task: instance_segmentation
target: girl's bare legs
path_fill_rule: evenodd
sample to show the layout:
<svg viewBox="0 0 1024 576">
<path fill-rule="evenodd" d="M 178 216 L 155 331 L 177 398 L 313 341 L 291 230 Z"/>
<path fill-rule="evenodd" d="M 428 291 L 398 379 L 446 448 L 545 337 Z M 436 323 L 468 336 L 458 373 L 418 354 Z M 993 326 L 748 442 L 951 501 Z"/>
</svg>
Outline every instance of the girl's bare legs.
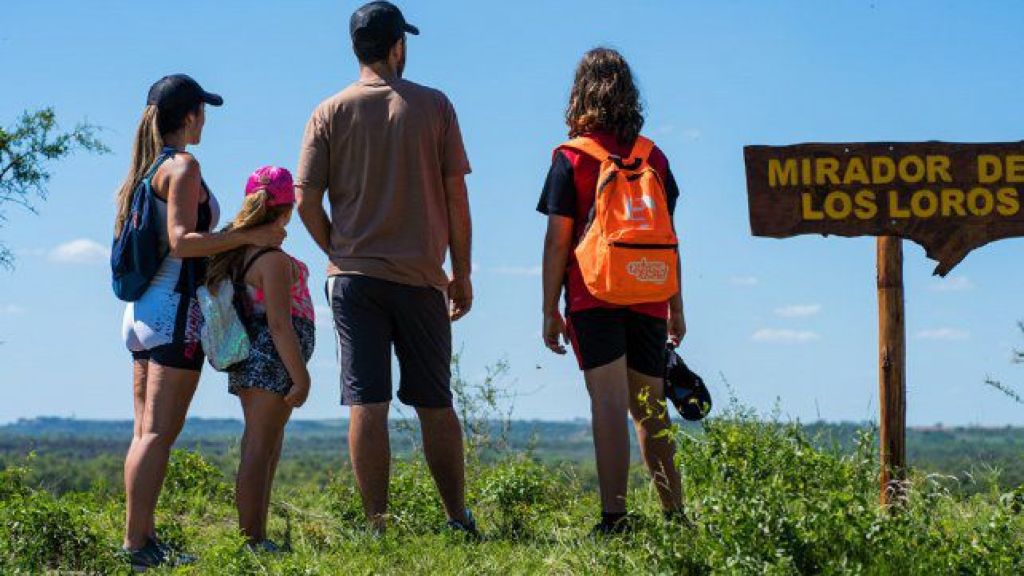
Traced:
<svg viewBox="0 0 1024 576">
<path fill-rule="evenodd" d="M 629 463 L 629 445 L 627 417 L 629 403 L 626 361 L 624 356 L 606 365 L 585 371 L 584 376 L 591 399 L 592 424 L 602 513 L 625 513 Z"/>
<path fill-rule="evenodd" d="M 124 547 L 134 550 L 146 545 L 147 539 L 155 535 L 155 509 L 166 471 L 171 448 L 182 427 L 201 372 L 164 367 L 153 362 L 137 361 L 134 368 L 135 394 L 135 433 L 125 461 L 124 474 L 126 493 L 126 522 Z"/>
<path fill-rule="evenodd" d="M 255 543 L 266 539 L 266 526 L 272 480 L 280 450 L 285 425 L 291 413 L 291 408 L 284 403 L 282 396 L 262 389 L 244 389 L 239 392 L 245 420 L 245 428 L 241 445 L 241 458 L 236 480 L 236 503 L 238 511 L 240 529 L 250 542 Z"/>
<path fill-rule="evenodd" d="M 629 409 L 634 421 L 642 456 L 651 475 L 663 509 L 667 511 L 681 510 L 682 503 L 680 474 L 674 463 L 675 445 L 671 436 L 661 434 L 669 428 L 670 422 L 664 404 L 664 384 L 662 379 L 645 375 L 629 369 Z"/>
</svg>

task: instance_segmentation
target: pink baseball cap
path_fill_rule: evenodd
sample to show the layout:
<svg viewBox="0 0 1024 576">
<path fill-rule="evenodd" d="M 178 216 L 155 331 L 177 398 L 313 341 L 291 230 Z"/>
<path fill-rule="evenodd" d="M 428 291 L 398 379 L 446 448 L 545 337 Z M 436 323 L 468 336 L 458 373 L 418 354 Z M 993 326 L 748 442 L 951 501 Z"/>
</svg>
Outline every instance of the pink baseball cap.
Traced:
<svg viewBox="0 0 1024 576">
<path fill-rule="evenodd" d="M 268 205 L 273 206 L 289 205 L 295 202 L 295 190 L 292 176 L 287 169 L 274 166 L 266 166 L 259 168 L 250 175 L 245 186 L 245 196 L 264 190 L 268 196 Z"/>
</svg>

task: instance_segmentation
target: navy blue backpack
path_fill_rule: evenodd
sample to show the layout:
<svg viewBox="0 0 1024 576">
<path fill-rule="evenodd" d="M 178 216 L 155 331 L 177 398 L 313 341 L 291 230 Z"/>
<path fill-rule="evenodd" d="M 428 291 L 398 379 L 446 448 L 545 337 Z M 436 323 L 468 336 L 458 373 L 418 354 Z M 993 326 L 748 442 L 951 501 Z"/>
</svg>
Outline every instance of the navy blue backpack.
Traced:
<svg viewBox="0 0 1024 576">
<path fill-rule="evenodd" d="M 118 235 L 113 242 L 111 253 L 112 284 L 114 293 L 121 301 L 132 302 L 138 300 L 147 289 L 167 254 L 166 241 L 161 242 L 161 235 L 164 229 L 155 203 L 160 201 L 153 192 L 151 180 L 159 166 L 176 152 L 173 148 L 165 148 L 133 192 L 131 209 Z"/>
</svg>

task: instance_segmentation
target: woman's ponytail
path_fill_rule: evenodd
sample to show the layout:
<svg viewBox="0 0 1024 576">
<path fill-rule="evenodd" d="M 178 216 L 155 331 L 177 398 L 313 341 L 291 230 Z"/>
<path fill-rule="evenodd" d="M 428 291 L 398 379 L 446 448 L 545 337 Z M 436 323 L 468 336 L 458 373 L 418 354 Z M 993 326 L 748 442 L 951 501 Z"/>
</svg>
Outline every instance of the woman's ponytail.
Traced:
<svg viewBox="0 0 1024 576">
<path fill-rule="evenodd" d="M 139 123 L 134 141 L 131 163 L 128 174 L 118 190 L 116 197 L 117 215 L 115 221 L 114 234 L 116 238 L 121 232 L 122 228 L 130 213 L 133 193 L 161 152 L 163 147 L 163 140 L 158 125 L 159 109 L 154 105 L 148 105 L 145 110 Z"/>
</svg>

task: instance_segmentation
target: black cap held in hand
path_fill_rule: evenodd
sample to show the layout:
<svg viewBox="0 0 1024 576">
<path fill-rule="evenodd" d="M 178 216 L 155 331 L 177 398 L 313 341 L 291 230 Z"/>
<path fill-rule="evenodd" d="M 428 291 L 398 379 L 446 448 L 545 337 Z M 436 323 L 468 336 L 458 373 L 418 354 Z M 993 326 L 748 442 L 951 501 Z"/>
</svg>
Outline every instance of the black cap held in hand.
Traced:
<svg viewBox="0 0 1024 576">
<path fill-rule="evenodd" d="M 419 35 L 419 29 L 407 22 L 398 7 L 388 1 L 375 1 L 364 5 L 353 13 L 350 20 L 350 32 L 352 40 L 392 42 L 396 40 L 404 33 Z"/>
<path fill-rule="evenodd" d="M 223 98 L 219 95 L 207 92 L 192 78 L 184 74 L 174 74 L 162 78 L 152 85 L 148 93 L 147 104 L 155 105 L 159 108 L 167 110 L 182 109 L 193 109 L 201 103 L 209 104 L 213 106 L 222 106 Z"/>
</svg>

